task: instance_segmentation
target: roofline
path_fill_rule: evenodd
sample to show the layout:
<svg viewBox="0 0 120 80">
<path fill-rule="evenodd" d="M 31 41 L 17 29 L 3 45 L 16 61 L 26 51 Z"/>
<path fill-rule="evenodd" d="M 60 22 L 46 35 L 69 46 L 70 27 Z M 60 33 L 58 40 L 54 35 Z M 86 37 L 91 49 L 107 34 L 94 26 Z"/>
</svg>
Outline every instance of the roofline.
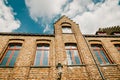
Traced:
<svg viewBox="0 0 120 80">
<path fill-rule="evenodd" d="M 84 37 L 111 37 L 109 38 L 113 37 L 111 38 L 115 37 L 113 38 L 117 37 L 115 38 L 120 38 L 120 35 L 97 35 L 87 34 L 83 34 Z"/>
<path fill-rule="evenodd" d="M 68 19 L 77 25 L 80 25 L 75 22 L 70 18 L 65 15 L 61 15 L 63 16 L 57 20 L 54 24 L 55 24 L 59 21 L 64 17 L 68 18 Z"/>
<path fill-rule="evenodd" d="M 42 34 L 34 33 L 36 34 L 32 33 L 14 33 L 4 32 L 0 32 L 0 35 L 4 35 L 13 36 L 44 36 L 55 37 L 55 35 L 53 34 Z"/>
<path fill-rule="evenodd" d="M 16 33 L 4 32 L 0 32 L 0 35 L 4 35 L 13 36 L 44 36 L 55 37 L 55 34 L 39 34 L 35 33 L 37 34 L 31 33 Z M 83 34 L 84 37 L 115 37 L 120 38 L 120 35 L 101 35 L 87 34 Z"/>
</svg>

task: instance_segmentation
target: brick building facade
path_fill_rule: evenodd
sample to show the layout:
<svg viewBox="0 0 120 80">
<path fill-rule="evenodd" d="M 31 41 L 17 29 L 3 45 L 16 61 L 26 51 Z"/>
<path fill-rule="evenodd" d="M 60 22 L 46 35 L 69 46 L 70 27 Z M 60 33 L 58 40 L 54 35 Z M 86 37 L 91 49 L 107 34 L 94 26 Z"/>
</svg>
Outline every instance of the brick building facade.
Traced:
<svg viewBox="0 0 120 80">
<path fill-rule="evenodd" d="M 26 34 L 6 33 L 0 33 L 0 80 L 120 80 L 120 35 L 83 35 L 80 31 L 79 26 L 74 22 L 65 16 L 62 16 L 54 25 L 54 31 L 55 31 L 53 35 L 49 35 L 31 34 Z M 56 66 L 58 65 L 58 63 L 62 65 L 62 70 L 59 75 L 59 70 Z"/>
</svg>

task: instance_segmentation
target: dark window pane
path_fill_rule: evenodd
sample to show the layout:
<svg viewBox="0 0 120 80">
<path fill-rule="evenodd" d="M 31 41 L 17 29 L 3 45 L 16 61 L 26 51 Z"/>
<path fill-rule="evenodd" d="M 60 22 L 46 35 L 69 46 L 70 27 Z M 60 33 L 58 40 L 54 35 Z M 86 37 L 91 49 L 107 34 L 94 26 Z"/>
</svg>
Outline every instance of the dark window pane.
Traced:
<svg viewBox="0 0 120 80">
<path fill-rule="evenodd" d="M 19 50 L 15 50 L 14 53 L 14 55 L 12 56 L 17 57 L 18 56 Z"/>
<path fill-rule="evenodd" d="M 9 44 L 9 48 L 13 49 L 15 48 L 19 49 L 17 48 L 21 48 L 22 44 L 16 44 L 18 43 L 14 44 Z"/>
<path fill-rule="evenodd" d="M 21 47 L 22 44 L 9 44 L 9 45 L 6 51 L 6 54 L 3 59 L 0 65 L 9 66 L 13 66 L 14 65 L 19 52 L 19 49 L 16 50 L 17 45 L 18 46 Z"/>
<path fill-rule="evenodd" d="M 14 48 L 15 45 L 14 44 L 10 44 L 9 47 L 10 48 Z"/>
<path fill-rule="evenodd" d="M 6 57 L 9 57 L 12 51 L 13 50 L 8 50 L 6 54 Z"/>
<path fill-rule="evenodd" d="M 98 51 L 94 51 L 95 54 L 100 64 L 103 64 L 103 62 L 98 53 Z"/>
<path fill-rule="evenodd" d="M 10 61 L 9 65 L 12 66 L 14 65 L 17 57 L 12 57 L 11 61 Z"/>
<path fill-rule="evenodd" d="M 9 57 L 11 54 L 12 50 L 8 50 L 1 64 L 2 65 L 6 65 L 7 61 L 8 61 Z"/>
<path fill-rule="evenodd" d="M 109 62 L 104 52 L 101 50 L 100 52 L 104 59 L 107 64 L 109 64 Z"/>
<path fill-rule="evenodd" d="M 1 64 L 0 65 L 4 65 L 5 66 L 9 57 L 4 57 L 4 58 Z"/>
<path fill-rule="evenodd" d="M 115 46 L 120 53 L 120 44 L 115 44 Z"/>
<path fill-rule="evenodd" d="M 11 60 L 10 61 L 9 65 L 12 66 L 14 65 L 19 52 L 19 50 L 15 50 L 17 51 L 14 51 L 14 55 L 13 55 Z"/>
<path fill-rule="evenodd" d="M 49 49 L 49 44 L 38 44 L 37 47 L 37 49 Z"/>
</svg>

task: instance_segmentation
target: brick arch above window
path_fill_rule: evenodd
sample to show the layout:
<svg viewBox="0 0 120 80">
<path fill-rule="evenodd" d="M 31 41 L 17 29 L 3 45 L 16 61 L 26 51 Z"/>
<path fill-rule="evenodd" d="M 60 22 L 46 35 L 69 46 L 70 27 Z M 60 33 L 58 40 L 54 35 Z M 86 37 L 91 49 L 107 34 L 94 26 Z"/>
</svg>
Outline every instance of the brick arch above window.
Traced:
<svg viewBox="0 0 120 80">
<path fill-rule="evenodd" d="M 89 40 L 89 42 L 101 42 L 101 40 Z"/>
<path fill-rule="evenodd" d="M 36 44 L 42 43 L 47 44 L 51 44 L 51 40 L 49 39 L 37 39 L 36 42 Z"/>
<path fill-rule="evenodd" d="M 70 26 L 72 25 L 68 22 L 63 22 L 62 21 L 61 26 Z"/>
<path fill-rule="evenodd" d="M 35 41 L 46 41 L 51 42 L 51 40 L 49 39 L 38 39 Z"/>
<path fill-rule="evenodd" d="M 9 41 L 17 40 L 18 41 L 24 41 L 24 39 L 9 39 Z"/>
<path fill-rule="evenodd" d="M 117 49 L 119 53 L 120 51 L 120 40 L 111 40 L 111 41 L 116 49 Z"/>
<path fill-rule="evenodd" d="M 111 40 L 112 43 L 120 43 L 120 40 Z"/>
<path fill-rule="evenodd" d="M 120 44 L 114 44 L 114 45 L 119 52 L 120 52 Z"/>
<path fill-rule="evenodd" d="M 102 43 L 101 40 L 89 40 L 88 42 L 91 44 L 101 44 Z"/>
<path fill-rule="evenodd" d="M 9 39 L 8 43 L 23 43 L 24 41 L 24 39 Z"/>
</svg>

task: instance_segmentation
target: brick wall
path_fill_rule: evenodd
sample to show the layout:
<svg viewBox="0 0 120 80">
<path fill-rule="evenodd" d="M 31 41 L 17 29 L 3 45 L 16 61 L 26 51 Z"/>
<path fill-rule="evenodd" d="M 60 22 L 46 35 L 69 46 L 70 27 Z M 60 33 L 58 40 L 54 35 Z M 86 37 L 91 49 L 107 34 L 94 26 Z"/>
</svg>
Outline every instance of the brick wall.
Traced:
<svg viewBox="0 0 120 80">
<path fill-rule="evenodd" d="M 119 43 L 120 38 L 118 37 L 114 38 L 106 37 L 86 37 L 86 38 L 89 43 L 90 40 L 94 40 L 94 42 L 95 44 L 96 42 L 95 41 L 100 40 L 98 41 L 102 41 L 99 43 L 101 43 L 105 50 L 108 55 L 113 62 L 113 64 L 99 65 L 100 68 L 105 78 L 105 79 L 110 80 L 119 80 L 120 78 L 120 54 L 117 50 L 114 45 L 114 43 Z M 90 42 L 89 45 L 91 44 Z M 96 60 L 97 62 L 97 59 Z"/>
<path fill-rule="evenodd" d="M 57 71 L 56 66 L 59 62 L 60 63 L 63 65 L 62 71 L 62 75 L 61 80 L 102 80 L 101 76 L 98 70 L 98 68 L 99 67 L 100 70 L 106 80 L 120 80 L 120 54 L 114 46 L 113 44 L 117 42 L 113 40 L 118 40 L 119 42 L 120 38 L 118 37 L 111 38 L 107 37 L 93 37 L 95 36 L 89 37 L 84 37 L 80 31 L 79 28 L 80 27 L 68 18 L 64 16 L 58 21 L 54 24 L 55 30 L 55 36 L 50 36 L 46 35 L 42 36 L 38 35 L 39 36 L 27 35 L 28 36 L 23 35 L 19 36 L 21 35 L 15 36 L 17 35 L 0 35 L 0 56 L 1 58 L 4 53 L 6 48 L 7 48 L 8 44 L 14 42 L 18 42 L 22 43 L 22 47 L 18 56 L 15 64 L 14 67 L 10 68 L 11 67 L 1 67 L 0 70 L 0 80 L 57 80 L 58 76 L 58 69 Z M 49 65 L 50 66 L 44 67 L 46 66 L 38 66 L 40 67 L 33 66 L 36 50 L 36 44 L 38 43 L 49 43 L 50 45 Z M 94 54 L 92 57 L 93 52 L 90 46 L 91 43 L 89 42 L 90 40 L 97 41 L 97 40 L 102 41 L 99 43 L 101 43 L 107 52 L 114 64 L 106 65 L 100 65 L 96 58 L 94 62 L 94 59 L 92 58 L 96 56 Z M 65 48 L 65 43 L 75 43 L 77 44 L 78 52 L 82 62 L 82 64 L 78 65 L 74 65 L 68 66 L 67 58 Z M 63 34 L 62 32 L 62 28 L 63 22 L 71 23 L 69 25 L 69 27 L 70 25 L 73 33 L 67 34 Z M 98 66 L 97 68 L 95 61 L 96 61 Z M 67 26 L 68 24 L 63 24 Z"/>
</svg>

